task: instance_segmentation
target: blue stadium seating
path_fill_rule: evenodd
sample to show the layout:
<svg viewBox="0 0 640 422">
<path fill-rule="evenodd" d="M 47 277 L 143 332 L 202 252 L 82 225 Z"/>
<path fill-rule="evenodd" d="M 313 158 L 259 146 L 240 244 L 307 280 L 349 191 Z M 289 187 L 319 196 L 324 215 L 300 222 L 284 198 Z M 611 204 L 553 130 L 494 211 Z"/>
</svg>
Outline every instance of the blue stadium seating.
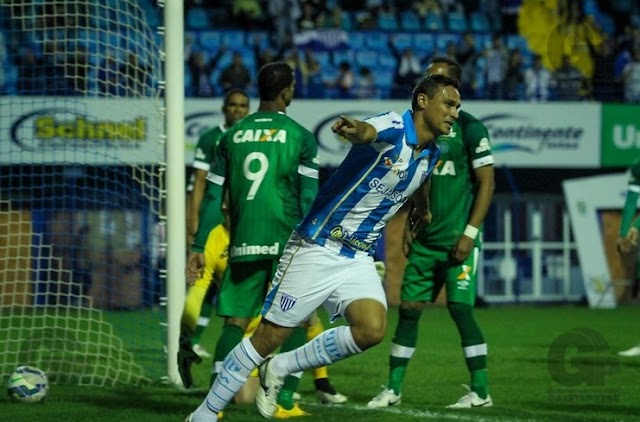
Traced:
<svg viewBox="0 0 640 422">
<path fill-rule="evenodd" d="M 436 43 L 436 38 L 434 34 L 419 33 L 413 36 L 413 50 L 420 55 L 430 55 L 434 51 Z"/>
<path fill-rule="evenodd" d="M 407 10 L 400 13 L 400 26 L 402 30 L 411 32 L 415 32 L 421 30 L 421 25 L 419 16 L 415 12 L 411 10 Z"/>
<path fill-rule="evenodd" d="M 485 15 L 479 12 L 475 11 L 470 14 L 470 30 L 474 32 L 491 32 L 491 27 L 489 21 Z"/>
<path fill-rule="evenodd" d="M 385 12 L 381 12 L 378 18 L 378 25 L 379 29 L 386 31 L 395 31 L 399 29 L 398 21 L 394 15 Z"/>
<path fill-rule="evenodd" d="M 387 34 L 380 32 L 373 31 L 366 33 L 365 38 L 365 45 L 369 48 L 377 50 L 379 52 L 387 52 L 389 49 L 388 45 L 389 39 Z"/>
<path fill-rule="evenodd" d="M 467 19 L 464 13 L 458 12 L 452 12 L 447 15 L 447 25 L 449 30 L 455 32 L 459 33 L 464 32 L 468 30 Z"/>
<path fill-rule="evenodd" d="M 436 42 L 436 47 L 440 53 L 444 53 L 448 44 L 450 43 L 457 44 L 461 41 L 461 34 L 443 33 L 437 35 Z"/>
<path fill-rule="evenodd" d="M 440 14 L 432 13 L 428 13 L 424 20 L 424 26 L 425 30 L 435 32 L 440 31 L 444 31 L 445 27 L 442 16 Z"/>
<path fill-rule="evenodd" d="M 355 62 L 358 66 L 363 67 L 368 67 L 369 69 L 373 69 L 378 66 L 378 53 L 374 50 L 362 50 L 356 52 L 356 58 Z"/>
<path fill-rule="evenodd" d="M 354 51 L 352 50 L 337 50 L 332 53 L 333 58 L 332 62 L 335 67 L 338 67 L 341 62 L 345 61 L 349 63 L 354 63 Z"/>
<path fill-rule="evenodd" d="M 187 11 L 186 20 L 186 26 L 190 29 L 208 29 L 209 25 L 209 17 L 207 12 L 204 8 L 196 7 L 192 7 Z"/>
<path fill-rule="evenodd" d="M 200 44 L 204 48 L 211 51 L 216 51 L 220 48 L 221 44 L 221 36 L 219 32 L 215 31 L 208 31 L 206 32 L 201 32 L 199 36 L 199 40 Z"/>
<path fill-rule="evenodd" d="M 365 48 L 365 33 L 361 32 L 351 32 L 349 35 L 349 47 L 355 50 L 359 50 Z"/>
<path fill-rule="evenodd" d="M 245 31 L 223 31 L 221 34 L 221 39 L 222 45 L 230 49 L 240 49 L 245 47 Z"/>
<path fill-rule="evenodd" d="M 391 41 L 396 49 L 401 52 L 409 48 L 413 48 L 413 42 L 412 35 L 407 33 L 400 33 L 392 36 Z"/>
</svg>

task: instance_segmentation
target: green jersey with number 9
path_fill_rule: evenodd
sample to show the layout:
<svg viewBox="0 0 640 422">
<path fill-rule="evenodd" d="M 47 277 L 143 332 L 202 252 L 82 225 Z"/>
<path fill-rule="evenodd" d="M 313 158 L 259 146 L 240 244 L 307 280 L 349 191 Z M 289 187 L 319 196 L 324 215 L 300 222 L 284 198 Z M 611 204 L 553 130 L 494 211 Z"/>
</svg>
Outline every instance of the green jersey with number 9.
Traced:
<svg viewBox="0 0 640 422">
<path fill-rule="evenodd" d="M 314 197 L 318 189 L 318 175 L 317 142 L 312 133 L 281 112 L 256 112 L 239 121 L 224 134 L 217 149 L 213 166 L 208 177 L 211 182 L 225 186 L 228 193 L 230 224 L 230 236 L 229 257 L 230 263 L 279 258 L 286 242 L 297 224 L 302 218 L 310 201 L 304 198 L 303 188 Z"/>
</svg>

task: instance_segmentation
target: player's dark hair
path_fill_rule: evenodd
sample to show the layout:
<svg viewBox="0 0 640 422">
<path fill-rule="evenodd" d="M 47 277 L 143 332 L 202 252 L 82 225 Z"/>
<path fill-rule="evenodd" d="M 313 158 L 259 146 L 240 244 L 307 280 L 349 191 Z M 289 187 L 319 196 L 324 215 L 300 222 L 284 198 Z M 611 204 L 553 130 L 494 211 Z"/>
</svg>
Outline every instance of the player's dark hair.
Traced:
<svg viewBox="0 0 640 422">
<path fill-rule="evenodd" d="M 425 94 L 429 98 L 433 98 L 436 93 L 443 87 L 448 86 L 453 86 L 454 88 L 458 88 L 458 82 L 455 80 L 447 76 L 439 74 L 433 74 L 423 77 L 422 79 L 415 87 L 413 91 L 412 102 L 412 109 L 417 110 L 419 107 L 417 98 L 419 94 Z"/>
<path fill-rule="evenodd" d="M 236 94 L 239 94 L 243 96 L 249 100 L 249 98 L 248 94 L 244 90 L 236 88 L 232 88 L 225 94 L 223 102 L 223 106 L 227 106 L 229 102 L 231 97 Z"/>
<path fill-rule="evenodd" d="M 274 101 L 282 91 L 290 86 L 294 79 L 293 70 L 289 65 L 283 62 L 272 62 L 261 67 L 258 73 L 258 88 L 260 99 L 263 101 Z"/>
<path fill-rule="evenodd" d="M 462 68 L 460 64 L 454 59 L 450 57 L 446 56 L 435 56 L 429 60 L 429 66 L 437 63 L 441 63 L 447 65 L 447 76 L 448 76 L 460 83 L 462 76 Z"/>
</svg>

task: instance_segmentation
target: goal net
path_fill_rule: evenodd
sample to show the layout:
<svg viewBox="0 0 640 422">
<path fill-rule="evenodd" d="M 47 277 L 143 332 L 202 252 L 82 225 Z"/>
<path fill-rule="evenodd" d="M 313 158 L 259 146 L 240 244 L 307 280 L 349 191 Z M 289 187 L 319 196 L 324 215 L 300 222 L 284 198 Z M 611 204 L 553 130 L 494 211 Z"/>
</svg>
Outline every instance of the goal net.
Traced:
<svg viewBox="0 0 640 422">
<path fill-rule="evenodd" d="M 154 381 L 166 373 L 162 301 L 164 295 L 163 210 L 164 132 L 161 89 L 162 71 L 161 37 L 156 33 L 162 14 L 153 0 L 0 0 L 0 247 L 0 370 L 0 376 L 8 376 L 18 365 L 35 365 L 47 373 L 52 382 L 88 385 L 136 384 Z"/>
</svg>

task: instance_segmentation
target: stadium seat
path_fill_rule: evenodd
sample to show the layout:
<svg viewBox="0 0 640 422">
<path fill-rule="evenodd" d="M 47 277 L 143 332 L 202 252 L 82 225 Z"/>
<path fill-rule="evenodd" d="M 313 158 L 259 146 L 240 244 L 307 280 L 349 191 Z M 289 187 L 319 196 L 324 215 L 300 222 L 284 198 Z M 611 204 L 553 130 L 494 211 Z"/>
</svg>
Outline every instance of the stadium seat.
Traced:
<svg viewBox="0 0 640 422">
<path fill-rule="evenodd" d="M 387 54 L 381 54 L 378 58 L 378 63 L 381 68 L 395 70 L 397 67 L 397 60 L 393 55 Z"/>
<path fill-rule="evenodd" d="M 417 54 L 419 56 L 423 55 L 426 56 L 431 54 L 435 48 L 435 44 L 436 40 L 435 36 L 432 34 L 418 33 L 413 36 L 413 49 Z"/>
<path fill-rule="evenodd" d="M 220 48 L 221 44 L 221 37 L 219 32 L 209 31 L 207 32 L 201 32 L 199 37 L 200 43 L 202 47 L 210 51 L 216 51 Z"/>
<path fill-rule="evenodd" d="M 349 31 L 353 30 L 354 26 L 354 18 L 352 14 L 350 12 L 343 10 L 341 13 L 341 26 L 343 30 Z"/>
<path fill-rule="evenodd" d="M 270 34 L 265 31 L 252 31 L 246 35 L 245 44 L 246 45 L 252 48 L 257 45 L 260 50 L 267 48 L 271 48 L 272 46 L 270 40 Z"/>
<path fill-rule="evenodd" d="M 221 39 L 222 45 L 232 49 L 239 49 L 245 47 L 245 33 L 242 31 L 223 31 L 221 34 Z"/>
<path fill-rule="evenodd" d="M 444 53 L 448 44 L 450 43 L 459 44 L 461 40 L 460 34 L 447 33 L 443 33 L 437 35 L 436 42 L 436 47 L 440 53 Z"/>
<path fill-rule="evenodd" d="M 418 15 L 414 11 L 410 10 L 407 10 L 400 13 L 400 28 L 405 31 L 414 32 L 420 31 L 421 29 L 420 19 Z"/>
<path fill-rule="evenodd" d="M 521 51 L 529 50 L 528 49 L 527 39 L 519 35 L 508 35 L 506 39 L 506 47 L 509 49 L 518 49 Z"/>
<path fill-rule="evenodd" d="M 491 27 L 488 19 L 485 14 L 475 11 L 470 14 L 470 30 L 474 32 L 487 33 L 491 31 Z"/>
<path fill-rule="evenodd" d="M 378 58 L 378 53 L 374 50 L 362 50 L 356 52 L 356 64 L 361 67 L 367 67 L 370 69 L 374 69 L 379 65 Z"/>
<path fill-rule="evenodd" d="M 191 7 L 187 12 L 186 18 L 187 28 L 190 29 L 205 29 L 209 28 L 209 18 L 207 12 L 204 8 L 196 7 Z"/>
<path fill-rule="evenodd" d="M 424 24 L 424 28 L 428 31 L 436 32 L 445 30 L 445 26 L 441 14 L 435 13 L 430 13 L 425 17 Z"/>
<path fill-rule="evenodd" d="M 318 63 L 320 67 L 330 66 L 332 65 L 330 52 L 326 51 L 313 51 L 313 56 Z"/>
<path fill-rule="evenodd" d="M 341 62 L 345 61 L 351 64 L 354 63 L 354 51 L 352 50 L 335 50 L 332 54 L 333 58 L 332 62 L 335 67 L 338 67 Z"/>
<path fill-rule="evenodd" d="M 412 35 L 404 33 L 399 33 L 391 36 L 391 41 L 393 45 L 397 50 L 401 52 L 409 48 L 413 48 L 412 43 L 413 45 Z"/>
<path fill-rule="evenodd" d="M 466 17 L 464 13 L 458 12 L 450 12 L 447 17 L 447 25 L 449 30 L 453 32 L 460 33 L 467 31 L 468 27 Z"/>
<path fill-rule="evenodd" d="M 354 50 L 359 50 L 364 48 L 365 46 L 365 38 L 366 34 L 362 32 L 353 31 L 355 32 L 349 32 L 349 38 L 348 36 L 349 44 L 350 48 Z"/>
<path fill-rule="evenodd" d="M 397 31 L 399 27 L 396 17 L 392 14 L 387 12 L 380 12 L 378 19 L 378 28 L 384 31 Z"/>
<path fill-rule="evenodd" d="M 379 91 L 379 98 L 389 98 L 395 74 L 395 70 L 385 69 L 373 69 L 373 74 L 374 80 Z"/>
<path fill-rule="evenodd" d="M 373 31 L 375 32 L 370 32 L 366 34 L 365 39 L 365 45 L 369 48 L 377 50 L 379 52 L 388 52 L 388 34 L 381 32 L 377 32 Z"/>
</svg>

